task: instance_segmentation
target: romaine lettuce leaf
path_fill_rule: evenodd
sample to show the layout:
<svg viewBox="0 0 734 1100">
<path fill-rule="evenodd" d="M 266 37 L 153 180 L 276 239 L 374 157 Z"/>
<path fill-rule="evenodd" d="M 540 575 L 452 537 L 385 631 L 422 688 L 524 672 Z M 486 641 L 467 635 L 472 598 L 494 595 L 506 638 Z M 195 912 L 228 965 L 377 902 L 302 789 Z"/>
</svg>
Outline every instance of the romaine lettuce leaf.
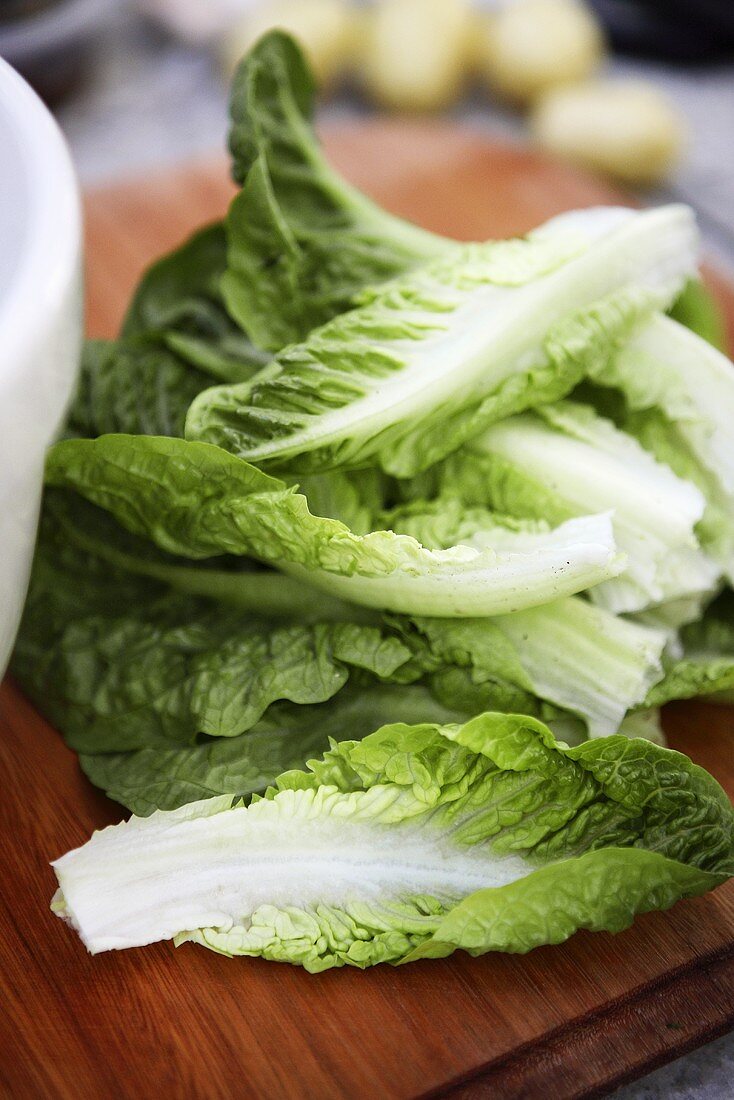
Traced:
<svg viewBox="0 0 734 1100">
<path fill-rule="evenodd" d="M 88 340 L 84 348 L 76 394 L 67 419 L 67 434 L 93 437 L 107 432 L 183 436 L 186 415 L 193 398 L 216 382 L 240 382 L 249 378 L 267 362 L 269 357 L 257 349 L 225 311 L 218 285 L 227 263 L 223 226 L 215 225 L 202 230 L 151 267 L 140 281 L 117 341 Z"/>
<path fill-rule="evenodd" d="M 65 434 L 69 436 L 93 437 L 100 434 L 122 431 L 137 434 L 183 436 L 188 409 L 196 396 L 212 384 L 211 376 L 185 362 L 158 342 L 145 339 L 132 339 L 124 342 L 95 340 L 87 341 L 84 345 L 75 395 L 67 417 Z"/>
<path fill-rule="evenodd" d="M 234 179 L 244 187 L 232 205 L 227 220 L 229 251 L 225 290 L 230 309 L 261 346 L 276 351 L 289 344 L 302 341 L 312 329 L 352 307 L 364 288 L 376 285 L 455 248 L 456 242 L 428 233 L 383 211 L 350 186 L 325 160 L 313 128 L 314 78 L 296 41 L 277 30 L 263 37 L 241 62 L 232 87 L 230 146 Z M 692 277 L 671 307 L 675 318 L 721 348 L 722 328 L 715 306 L 698 280 Z"/>
<path fill-rule="evenodd" d="M 602 366 L 590 361 L 608 359 L 610 343 L 622 337 L 645 314 L 668 305 L 695 262 L 696 232 L 689 210 L 679 205 L 642 212 L 607 207 L 561 215 L 523 239 L 465 246 L 366 295 L 364 304 L 314 330 L 304 343 L 287 348 L 248 383 L 213 388 L 195 399 L 187 419 L 187 437 L 217 444 L 264 467 L 301 473 L 362 464 L 372 459 L 395 476 L 409 476 L 435 462 L 492 421 L 564 395 L 585 375 Z"/>
<path fill-rule="evenodd" d="M 253 727 L 272 703 L 284 699 L 303 705 L 329 700 L 344 686 L 355 668 L 381 679 L 414 680 L 421 672 L 410 668 L 412 652 L 397 639 L 374 627 L 346 623 L 274 624 L 227 613 L 220 605 L 205 609 L 190 605 L 188 601 L 172 601 L 153 607 L 152 614 L 81 619 L 70 624 L 59 639 L 42 681 L 36 672 L 32 686 L 71 747 L 82 753 L 125 751 L 163 743 L 192 744 L 199 733 L 215 737 L 233 737 Z"/>
<path fill-rule="evenodd" d="M 576 597 L 492 619 L 445 620 L 418 618 L 411 620 L 443 665 L 470 668 L 475 704 L 481 700 L 476 689 L 493 680 L 505 681 L 561 709 L 582 718 L 591 737 L 617 733 L 627 711 L 644 702 L 651 687 L 662 677 L 661 657 L 667 640 L 666 632 L 623 620 Z M 437 697 L 451 705 L 461 699 L 460 693 L 452 689 L 443 669 L 432 681 Z"/>
<path fill-rule="evenodd" d="M 616 543 L 627 556 L 624 574 L 596 587 L 589 595 L 595 603 L 614 612 L 633 612 L 668 601 L 712 592 L 721 570 L 701 551 L 695 534 L 706 504 L 703 494 L 691 483 L 676 476 L 668 466 L 654 460 L 635 439 L 595 413 L 591 407 L 564 400 L 496 424 L 446 461 L 439 483 L 471 501 L 480 493 L 484 502 L 515 515 L 541 518 L 557 523 L 590 512 L 611 511 Z"/>
<path fill-rule="evenodd" d="M 45 526 L 40 548 L 46 548 L 51 537 L 56 544 L 62 539 L 67 547 L 83 554 L 93 555 L 115 567 L 117 577 L 128 573 L 170 586 L 175 591 L 214 600 L 261 617 L 297 619 L 301 621 L 329 621 L 374 622 L 378 617 L 371 611 L 333 596 L 250 559 L 225 555 L 196 562 L 164 552 L 142 537 L 131 534 L 102 509 L 88 503 L 84 498 L 64 490 L 47 489 L 44 500 Z"/>
<path fill-rule="evenodd" d="M 29 598 L 13 660 L 13 673 L 74 749 L 85 754 L 192 744 L 199 735 L 234 737 L 256 725 L 271 704 L 286 699 L 305 706 L 332 698 L 350 679 L 410 683 L 423 675 L 413 647 L 379 623 L 314 621 L 310 607 L 303 619 L 295 602 L 289 618 L 264 616 L 268 596 L 249 614 L 222 604 L 173 593 L 166 586 L 131 577 L 89 553 L 67 550 L 61 562 L 54 557 L 54 541 L 42 540 L 34 565 Z"/>
<path fill-rule="evenodd" d="M 232 84 L 230 145 L 235 178 L 243 187 L 231 205 L 226 221 L 228 244 L 227 271 L 221 284 L 229 311 L 259 346 L 276 351 L 305 337 L 312 329 L 351 307 L 358 292 L 450 250 L 454 244 L 388 214 L 343 180 L 325 161 L 312 130 L 314 81 L 298 45 L 289 36 L 277 31 L 265 36 L 242 61 Z"/>
<path fill-rule="evenodd" d="M 256 557 L 337 596 L 366 606 L 408 613 L 448 616 L 504 613 L 573 594 L 616 574 L 623 565 L 615 550 L 609 517 L 601 515 L 574 520 L 546 533 L 501 532 L 494 550 L 492 533 L 477 532 L 481 548 L 463 544 L 431 551 L 411 536 L 380 530 L 357 536 L 340 521 L 312 515 L 305 496 L 218 447 L 169 438 L 112 435 L 93 440 L 67 440 L 56 445 L 49 454 L 46 472 L 48 485 L 73 489 L 108 511 L 129 531 L 149 539 L 164 551 L 196 560 L 228 553 Z"/>
<path fill-rule="evenodd" d="M 713 294 L 698 276 L 690 279 L 668 313 L 670 317 L 687 328 L 722 352 L 726 352 L 726 332 L 722 312 Z"/>
<path fill-rule="evenodd" d="M 219 793 L 249 774 L 248 792 L 259 789 L 283 769 L 326 747 L 326 735 L 343 736 L 342 715 L 353 737 L 362 736 L 386 721 L 450 721 L 489 709 L 542 716 L 576 743 L 594 731 L 624 729 L 624 707 L 635 704 L 658 673 L 660 653 L 666 634 L 652 647 L 652 635 L 588 607 L 558 606 L 535 622 L 518 621 L 515 631 L 503 629 L 504 619 L 466 621 L 466 630 L 457 631 L 441 620 L 358 622 L 361 609 L 330 599 L 279 574 L 250 568 L 237 600 L 250 614 L 244 617 L 219 578 L 236 574 L 202 565 L 187 567 L 119 528 L 107 514 L 65 492 L 49 490 L 26 610 L 13 660 L 13 672 L 31 698 L 78 752 L 88 775 L 136 812 L 148 812 L 158 805 L 170 808 L 197 797 L 196 790 Z M 217 604 L 174 594 L 163 580 L 180 581 L 180 570 L 199 574 L 202 591 L 211 572 Z M 577 658 L 595 671 L 593 679 L 578 675 Z M 567 661 L 546 659 L 553 646 L 561 646 Z M 214 737 L 236 742 L 237 748 L 216 748 Z M 124 565 L 142 569 L 143 575 L 131 576 Z M 571 707 L 563 711 L 549 699 Z"/>
<path fill-rule="evenodd" d="M 734 498 L 722 486 L 720 479 L 703 464 L 681 431 L 680 425 L 669 420 L 659 408 L 652 408 L 633 412 L 625 411 L 620 418 L 625 430 L 638 439 L 659 461 L 664 462 L 680 476 L 695 484 L 703 494 L 706 501 L 705 511 L 696 528 L 696 533 L 702 546 L 717 564 L 730 582 L 734 579 Z"/>
<path fill-rule="evenodd" d="M 632 336 L 602 369 L 590 368 L 591 379 L 602 385 L 620 388 L 631 411 L 658 409 L 672 423 L 697 460 L 717 481 L 731 503 L 734 498 L 734 441 L 731 430 L 734 413 L 734 372 L 730 361 L 707 342 L 670 318 L 655 315 Z"/>
<path fill-rule="evenodd" d="M 106 828 L 53 864 L 60 886 L 52 908 L 72 924 L 91 953 L 166 940 L 193 941 L 229 955 L 257 955 L 318 971 L 346 964 L 358 966 L 444 956 L 461 947 L 474 955 L 491 950 L 526 951 L 542 943 L 559 943 L 579 928 L 616 931 L 628 926 L 636 914 L 718 886 L 734 871 L 734 811 L 717 782 L 683 756 L 641 740 L 614 737 L 569 748 L 557 743 L 544 725 L 526 717 L 486 714 L 462 726 L 390 725 L 360 741 L 337 744 L 309 771 L 285 772 L 263 798 L 246 807 L 228 795 Z"/>
<path fill-rule="evenodd" d="M 305 705 L 282 702 L 271 705 L 263 717 L 248 731 L 232 738 L 200 738 L 195 745 L 155 744 L 133 751 L 80 755 L 80 765 L 91 782 L 136 814 L 144 817 L 157 809 L 172 809 L 207 797 L 223 794 L 247 798 L 263 791 L 285 770 L 303 767 L 306 759 L 328 751 L 330 739 L 339 740 L 347 730 L 356 741 L 389 722 L 448 722 L 464 720 L 471 715 L 470 707 L 452 708 L 442 705 L 425 686 L 414 684 L 397 685 L 381 682 L 349 684 L 326 703 Z"/>
<path fill-rule="evenodd" d="M 146 271 L 137 288 L 124 320 L 121 333 L 123 343 L 144 338 L 162 345 L 184 362 L 216 380 L 231 382 L 244 381 L 268 362 L 268 355 L 257 348 L 227 312 L 222 297 L 220 284 L 226 269 L 226 240 L 223 224 L 217 223 L 198 231 L 180 246 L 155 263 Z"/>
</svg>

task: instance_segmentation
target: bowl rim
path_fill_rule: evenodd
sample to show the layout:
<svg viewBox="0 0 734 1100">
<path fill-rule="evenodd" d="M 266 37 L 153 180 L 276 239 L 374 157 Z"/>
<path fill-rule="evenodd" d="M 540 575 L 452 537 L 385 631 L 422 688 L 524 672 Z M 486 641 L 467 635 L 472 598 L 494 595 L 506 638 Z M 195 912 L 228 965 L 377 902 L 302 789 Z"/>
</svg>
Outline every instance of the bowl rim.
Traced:
<svg viewBox="0 0 734 1100">
<path fill-rule="evenodd" d="M 27 213 L 19 261 L 11 272 L 8 286 L 0 295 L 0 388 L 4 387 L 27 363 L 27 354 L 57 320 L 60 312 L 67 307 L 70 287 L 78 277 L 82 244 L 82 219 L 79 189 L 69 150 L 59 128 L 40 98 L 8 63 L 0 59 L 0 104 L 7 117 L 19 155 L 9 164 L 9 171 L 20 173 Z"/>
</svg>

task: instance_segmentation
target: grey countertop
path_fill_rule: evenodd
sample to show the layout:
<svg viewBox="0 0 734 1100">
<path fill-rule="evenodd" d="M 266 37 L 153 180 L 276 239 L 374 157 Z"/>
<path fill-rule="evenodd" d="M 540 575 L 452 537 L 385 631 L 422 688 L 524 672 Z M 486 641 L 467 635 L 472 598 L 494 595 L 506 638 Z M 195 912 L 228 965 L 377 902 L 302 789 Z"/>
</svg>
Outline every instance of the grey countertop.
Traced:
<svg viewBox="0 0 734 1100">
<path fill-rule="evenodd" d="M 96 46 L 91 72 L 83 87 L 57 110 L 58 118 L 68 138 L 83 182 L 92 186 L 223 149 L 226 128 L 226 84 L 212 55 L 185 47 L 156 33 L 120 5 Z M 699 71 L 673 71 L 647 64 L 627 62 L 614 64 L 615 71 L 654 76 L 677 103 L 690 123 L 690 153 L 671 186 L 653 198 L 677 197 L 690 202 L 698 211 L 708 253 L 734 270 L 734 67 L 721 67 Z M 734 1063 L 734 1035 L 726 1036 L 614 1093 L 618 1100 L 726 1100 L 733 1095 Z M 458 120 L 492 132 L 519 136 L 522 132 L 521 121 L 513 114 L 477 97 L 454 112 Z M 323 109 L 326 117 L 365 113 L 366 108 L 354 99 L 347 98 Z"/>
</svg>

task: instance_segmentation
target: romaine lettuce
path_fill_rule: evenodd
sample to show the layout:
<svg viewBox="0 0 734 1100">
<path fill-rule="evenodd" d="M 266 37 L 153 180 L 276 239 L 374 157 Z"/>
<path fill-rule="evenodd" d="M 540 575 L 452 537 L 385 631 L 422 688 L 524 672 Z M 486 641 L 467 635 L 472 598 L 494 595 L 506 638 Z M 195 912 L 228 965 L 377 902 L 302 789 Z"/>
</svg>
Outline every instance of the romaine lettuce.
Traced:
<svg viewBox="0 0 734 1100">
<path fill-rule="evenodd" d="M 322 158 L 311 128 L 313 82 L 295 43 L 276 32 L 256 46 L 234 81 L 231 144 L 240 191 L 224 224 L 209 226 L 152 267 L 139 284 L 118 341 L 89 343 L 66 438 L 49 455 L 41 534 L 12 671 L 77 752 L 87 776 L 138 814 L 175 810 L 107 830 L 56 864 L 64 895 L 55 904 L 94 950 L 170 937 L 197 940 L 223 952 L 299 961 L 312 970 L 498 948 L 517 951 L 564 938 L 579 927 L 620 929 L 638 912 L 710 888 L 733 870 L 731 808 L 715 782 L 680 756 L 641 741 L 663 742 L 657 707 L 669 699 L 734 690 L 734 634 L 728 593 L 713 603 L 722 574 L 734 578 L 734 453 L 728 433 L 734 401 L 730 364 L 661 313 L 687 284 L 674 309 L 711 334 L 709 305 L 691 280 L 697 234 L 688 209 L 578 211 L 555 219 L 522 240 L 462 246 L 389 216 L 341 180 Z"/>
<path fill-rule="evenodd" d="M 613 516 L 614 540 L 627 557 L 624 574 L 597 587 L 590 593 L 592 601 L 614 612 L 629 612 L 712 591 L 721 571 L 700 549 L 696 536 L 697 526 L 705 513 L 705 497 L 694 485 L 675 476 L 668 466 L 654 460 L 635 439 L 584 405 L 563 401 L 497 424 L 448 459 L 439 482 L 472 503 L 477 497 L 502 512 L 560 522 L 591 512 L 609 511 Z"/>
<path fill-rule="evenodd" d="M 718 598 L 700 618 L 687 624 L 681 631 L 679 649 L 664 661 L 665 675 L 649 692 L 648 703 L 657 707 L 670 700 L 698 697 L 709 697 L 717 701 L 731 703 L 734 699 L 734 595 L 730 590 Z"/>
<path fill-rule="evenodd" d="M 226 241 L 223 227 L 220 222 L 199 231 L 148 269 L 139 283 L 122 326 L 121 337 L 122 343 L 144 339 L 162 345 L 181 360 L 215 380 L 233 382 L 246 380 L 269 360 L 267 354 L 256 348 L 226 310 L 221 294 L 221 281 L 226 269 Z"/>
<path fill-rule="evenodd" d="M 416 618 L 411 621 L 445 665 L 470 668 L 474 685 L 501 678 L 554 705 L 582 718 L 591 737 L 617 732 L 627 711 L 643 703 L 649 690 L 662 676 L 661 658 L 668 638 L 664 631 L 623 620 L 576 597 L 492 619 L 445 620 Z M 461 700 L 461 692 L 448 694 L 445 686 L 435 692 L 442 701 L 454 705 Z"/>
<path fill-rule="evenodd" d="M 221 285 L 230 313 L 259 346 L 274 351 L 304 338 L 311 329 L 351 307 L 358 292 L 450 250 L 455 244 L 392 216 L 350 186 L 331 168 L 321 152 L 311 126 L 314 100 L 314 81 L 297 43 L 277 30 L 263 38 L 241 63 L 232 84 L 230 145 L 235 179 L 243 186 L 226 217 L 228 245 L 227 270 Z"/>
<path fill-rule="evenodd" d="M 624 564 L 616 553 L 609 517 L 602 515 L 573 520 L 547 532 L 495 532 L 482 527 L 476 531 L 478 547 L 462 543 L 446 549 L 428 549 L 411 536 L 380 530 L 357 536 L 340 521 L 312 515 L 305 497 L 244 461 L 215 446 L 163 437 L 111 435 L 92 440 L 67 440 L 56 445 L 49 454 L 46 475 L 48 485 L 71 488 L 112 513 L 129 531 L 148 538 L 162 550 L 196 560 L 223 554 L 248 555 L 271 564 L 332 594 L 367 606 L 409 613 L 445 616 L 505 613 L 573 594 L 617 574 Z"/>
<path fill-rule="evenodd" d="M 250 729 L 234 737 L 214 739 L 200 737 L 194 745 L 148 742 L 144 748 L 125 752 L 81 753 L 80 765 L 91 782 L 134 813 L 145 817 L 157 809 L 172 809 L 222 793 L 247 799 L 264 791 L 284 770 L 302 767 L 305 761 L 328 750 L 330 741 L 344 737 L 346 731 L 357 741 L 389 722 L 417 723 L 429 721 L 441 723 L 466 720 L 472 713 L 468 707 L 451 708 L 441 704 L 427 687 L 419 684 L 395 684 L 376 682 L 350 683 L 325 703 L 306 705 L 283 702 L 272 704 L 262 718 Z"/>
<path fill-rule="evenodd" d="M 183 436 L 186 413 L 195 396 L 215 382 L 240 382 L 252 376 L 269 358 L 257 349 L 225 311 L 218 285 L 226 267 L 225 236 L 220 224 L 202 230 L 150 268 L 140 282 L 124 322 L 119 341 L 87 341 L 84 348 L 77 390 L 68 418 L 67 434 L 92 437 L 107 432 Z"/>
<path fill-rule="evenodd" d="M 612 345 L 649 311 L 669 305 L 695 262 L 696 231 L 688 209 L 679 205 L 643 212 L 606 207 L 559 216 L 524 239 L 466 246 L 370 293 L 364 304 L 313 331 L 304 343 L 287 348 L 248 383 L 211 388 L 194 401 L 187 419 L 186 437 L 214 443 L 264 467 L 301 473 L 362 464 L 371 459 L 396 476 L 410 476 L 443 457 L 488 424 L 525 408 L 562 397 L 585 375 L 601 369 Z"/>
<path fill-rule="evenodd" d="M 297 42 L 277 30 L 264 36 L 241 62 L 232 87 L 230 144 L 234 179 L 244 187 L 231 206 L 226 222 L 229 247 L 224 289 L 229 309 L 260 346 L 275 351 L 304 339 L 312 329 L 354 306 L 361 291 L 452 251 L 457 242 L 428 233 L 385 212 L 353 188 L 325 160 L 313 127 L 314 79 Z M 715 302 L 697 278 L 691 277 L 672 306 L 672 316 L 718 347 L 723 348 L 723 328 Z"/>
<path fill-rule="evenodd" d="M 730 508 L 734 508 L 734 441 L 731 430 L 734 413 L 734 372 L 730 361 L 707 342 L 670 318 L 655 316 L 642 325 L 603 367 L 591 366 L 589 372 L 592 379 L 602 385 L 621 389 L 631 412 L 656 410 L 670 422 L 697 461 L 715 480 L 726 497 Z"/>
<path fill-rule="evenodd" d="M 546 727 L 531 718 L 486 713 L 462 726 L 390 725 L 360 741 L 337 744 L 307 771 L 286 772 L 263 798 L 246 807 L 228 795 L 109 827 L 54 863 L 60 887 L 52 908 L 72 924 L 91 953 L 163 940 L 194 941 L 228 955 L 252 955 L 299 964 L 313 972 L 347 964 L 358 966 L 445 956 L 460 947 L 475 955 L 492 950 L 524 952 L 540 944 L 562 942 L 578 929 L 620 931 L 638 914 L 721 884 L 734 870 L 734 811 L 716 781 L 681 755 L 640 740 L 614 737 L 569 748 L 556 742 Z"/>
</svg>

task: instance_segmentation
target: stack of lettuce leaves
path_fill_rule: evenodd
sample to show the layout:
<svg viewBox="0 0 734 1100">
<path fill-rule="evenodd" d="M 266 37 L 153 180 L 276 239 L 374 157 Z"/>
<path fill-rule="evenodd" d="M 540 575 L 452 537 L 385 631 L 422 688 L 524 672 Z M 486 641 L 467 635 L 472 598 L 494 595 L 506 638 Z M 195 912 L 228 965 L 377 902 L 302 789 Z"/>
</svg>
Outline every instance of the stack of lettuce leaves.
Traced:
<svg viewBox="0 0 734 1100">
<path fill-rule="evenodd" d="M 310 970 L 500 949 L 520 951 L 564 939 L 578 928 L 619 930 L 637 913 L 706 891 L 734 871 L 733 811 L 715 780 L 664 745 L 657 709 L 671 699 L 734 693 L 734 369 L 719 349 L 715 314 L 696 274 L 698 238 L 691 210 L 599 208 L 562 214 L 521 239 L 462 244 L 433 235 L 386 213 L 342 180 L 326 163 L 312 131 L 314 82 L 294 41 L 274 31 L 244 59 L 234 79 L 230 147 L 239 190 L 223 223 L 206 227 L 144 275 L 116 340 L 87 343 L 77 394 L 62 437 L 48 456 L 43 514 L 26 609 L 13 661 L 14 675 L 75 751 L 88 778 L 137 815 L 56 862 L 61 891 L 54 904 L 93 952 L 176 937 L 219 950 L 300 963 Z"/>
</svg>

